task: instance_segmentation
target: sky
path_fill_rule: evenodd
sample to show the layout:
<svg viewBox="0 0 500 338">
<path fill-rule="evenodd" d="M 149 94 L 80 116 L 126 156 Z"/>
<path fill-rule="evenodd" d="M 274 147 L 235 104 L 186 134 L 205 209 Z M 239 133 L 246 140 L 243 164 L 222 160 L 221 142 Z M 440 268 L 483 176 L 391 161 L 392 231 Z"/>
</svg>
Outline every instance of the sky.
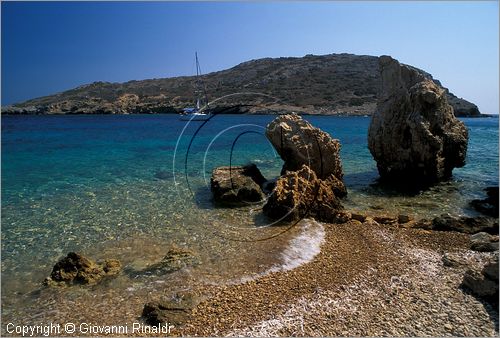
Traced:
<svg viewBox="0 0 500 338">
<path fill-rule="evenodd" d="M 1 4 L 1 104 L 5 105 L 66 90 L 95 81 L 123 82 L 133 80 L 189 75 L 195 74 L 194 52 L 198 52 L 203 73 L 226 69 L 248 60 L 269 57 L 316 55 L 336 53 L 349 53 L 361 55 L 390 55 L 401 62 L 415 66 L 429 72 L 454 94 L 477 104 L 481 113 L 499 113 L 499 1 L 418 1 L 379 1 L 259 2 L 3 2 Z"/>
</svg>

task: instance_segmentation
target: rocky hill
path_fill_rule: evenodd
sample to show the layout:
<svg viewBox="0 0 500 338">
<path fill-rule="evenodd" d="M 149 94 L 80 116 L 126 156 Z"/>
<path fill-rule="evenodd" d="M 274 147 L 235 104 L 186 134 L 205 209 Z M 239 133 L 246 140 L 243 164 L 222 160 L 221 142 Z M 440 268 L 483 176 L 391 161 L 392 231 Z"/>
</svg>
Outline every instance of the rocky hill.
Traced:
<svg viewBox="0 0 500 338">
<path fill-rule="evenodd" d="M 293 111 L 312 114 L 371 114 L 375 109 L 380 80 L 378 57 L 347 54 L 333 54 L 321 56 L 307 55 L 303 57 L 266 58 L 245 62 L 226 70 L 215 72 L 202 76 L 209 100 L 217 100 L 210 105 L 221 113 L 273 113 Z M 194 104 L 195 77 L 182 77 L 142 80 L 123 83 L 96 82 L 56 94 L 30 100 L 25 102 L 2 108 L 3 114 L 115 114 L 148 113 L 174 113 Z M 475 116 L 480 114 L 476 105 L 455 96 L 447 90 L 448 99 L 454 108 L 456 116 Z M 432 79 L 431 75 L 421 70 L 417 70 Z"/>
</svg>

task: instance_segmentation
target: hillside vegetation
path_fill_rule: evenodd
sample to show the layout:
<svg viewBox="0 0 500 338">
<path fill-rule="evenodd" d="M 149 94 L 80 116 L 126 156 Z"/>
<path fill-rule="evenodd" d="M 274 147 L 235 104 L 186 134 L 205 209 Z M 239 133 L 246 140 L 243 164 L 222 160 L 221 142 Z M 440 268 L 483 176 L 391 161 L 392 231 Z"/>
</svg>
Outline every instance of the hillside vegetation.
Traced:
<svg viewBox="0 0 500 338">
<path fill-rule="evenodd" d="M 245 62 L 226 70 L 211 73 L 202 76 L 208 98 L 212 102 L 211 107 L 221 113 L 275 113 L 293 111 L 310 114 L 353 114 L 370 115 L 375 109 L 380 80 L 378 57 L 347 54 L 332 54 L 321 56 L 266 58 Z M 120 83 L 96 82 L 53 95 L 33 99 L 25 102 L 2 108 L 3 114 L 123 114 L 146 113 L 176 113 L 189 106 L 193 106 L 195 99 L 195 76 L 143 80 Z M 456 116 L 471 116 L 480 115 L 477 106 L 463 99 L 458 98 L 448 91 L 448 100 L 454 106 Z M 431 79 L 431 74 L 418 70 Z"/>
</svg>

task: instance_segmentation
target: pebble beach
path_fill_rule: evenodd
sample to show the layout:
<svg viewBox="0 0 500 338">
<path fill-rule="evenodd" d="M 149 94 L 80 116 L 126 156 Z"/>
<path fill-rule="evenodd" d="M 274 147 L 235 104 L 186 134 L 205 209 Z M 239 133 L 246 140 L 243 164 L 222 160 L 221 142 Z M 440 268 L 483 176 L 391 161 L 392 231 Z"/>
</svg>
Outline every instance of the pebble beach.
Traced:
<svg viewBox="0 0 500 338">
<path fill-rule="evenodd" d="M 176 333 L 180 335 L 213 336 L 440 336 L 498 336 L 498 311 L 460 288 L 465 267 L 448 267 L 443 264 L 443 255 L 454 255 L 480 267 L 493 254 L 473 252 L 468 249 L 469 241 L 467 234 L 436 232 L 382 225 L 372 221 L 363 222 L 352 221 L 344 225 L 324 224 L 326 236 L 319 254 L 310 262 L 291 271 L 277 272 L 243 284 L 210 288 L 202 291 L 209 297 L 196 308 L 190 321 Z"/>
</svg>

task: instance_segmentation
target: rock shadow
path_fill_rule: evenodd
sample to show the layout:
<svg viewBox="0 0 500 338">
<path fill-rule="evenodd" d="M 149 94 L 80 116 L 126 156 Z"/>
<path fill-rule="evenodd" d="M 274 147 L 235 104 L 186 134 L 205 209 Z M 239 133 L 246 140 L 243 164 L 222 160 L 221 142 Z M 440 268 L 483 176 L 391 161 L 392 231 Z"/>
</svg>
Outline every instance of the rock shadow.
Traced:
<svg viewBox="0 0 500 338">
<path fill-rule="evenodd" d="M 372 197 L 382 196 L 387 197 L 414 197 L 422 193 L 432 189 L 448 190 L 451 192 L 458 191 L 458 187 L 454 186 L 457 182 L 451 177 L 450 179 L 442 181 L 438 183 L 433 183 L 415 180 L 413 181 L 409 179 L 403 180 L 390 181 L 379 176 L 377 170 L 351 174 L 345 174 L 344 179 L 346 185 L 350 191 L 355 191 L 364 193 L 369 195 Z"/>
</svg>

